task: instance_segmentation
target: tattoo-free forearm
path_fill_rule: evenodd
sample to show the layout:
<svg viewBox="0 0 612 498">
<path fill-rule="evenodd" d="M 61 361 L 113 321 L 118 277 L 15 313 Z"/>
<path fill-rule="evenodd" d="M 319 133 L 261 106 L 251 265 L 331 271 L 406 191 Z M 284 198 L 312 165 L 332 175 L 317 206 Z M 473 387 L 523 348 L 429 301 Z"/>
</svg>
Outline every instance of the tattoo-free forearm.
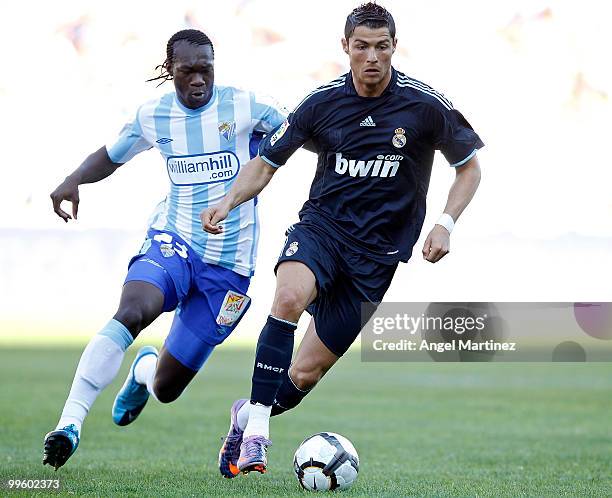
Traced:
<svg viewBox="0 0 612 498">
<path fill-rule="evenodd" d="M 75 171 L 68 176 L 68 179 L 77 183 L 78 185 L 97 182 L 111 175 L 122 164 L 113 163 L 109 157 L 105 147 L 104 146 L 93 153 L 89 155 Z"/>
<path fill-rule="evenodd" d="M 459 168 L 456 173 L 456 178 L 449 192 L 448 199 L 445 207 L 444 212 L 452 216 L 453 220 L 456 221 L 472 199 L 479 185 L 481 176 L 480 167 L 476 156 L 467 163 Z"/>
<path fill-rule="evenodd" d="M 258 195 L 265 187 L 269 182 L 277 169 L 271 166 L 258 156 L 257 156 L 242 167 L 230 190 L 223 201 L 229 210 L 234 208 Z"/>
</svg>

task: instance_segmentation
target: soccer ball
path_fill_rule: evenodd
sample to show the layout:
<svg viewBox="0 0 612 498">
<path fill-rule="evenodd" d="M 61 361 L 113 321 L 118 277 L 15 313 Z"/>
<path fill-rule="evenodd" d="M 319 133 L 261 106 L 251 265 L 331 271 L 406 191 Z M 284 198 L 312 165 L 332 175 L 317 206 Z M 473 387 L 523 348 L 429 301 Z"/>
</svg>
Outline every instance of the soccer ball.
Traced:
<svg viewBox="0 0 612 498">
<path fill-rule="evenodd" d="M 357 478 L 359 466 L 359 458 L 357 452 L 351 442 L 341 435 L 330 432 L 322 432 L 305 439 L 299 446 L 294 457 L 294 470 L 301 485 L 304 489 L 315 491 L 342 489 L 348 488 Z"/>
</svg>

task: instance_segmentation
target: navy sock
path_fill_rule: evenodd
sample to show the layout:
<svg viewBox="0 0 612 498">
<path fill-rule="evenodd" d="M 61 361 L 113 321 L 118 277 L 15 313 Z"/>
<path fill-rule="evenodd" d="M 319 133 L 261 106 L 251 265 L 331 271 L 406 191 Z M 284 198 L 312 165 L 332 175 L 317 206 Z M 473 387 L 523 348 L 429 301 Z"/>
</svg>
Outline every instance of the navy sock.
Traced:
<svg viewBox="0 0 612 498">
<path fill-rule="evenodd" d="M 256 352 L 254 369 L 252 379 L 251 402 L 271 407 L 283 380 L 283 376 L 287 371 L 290 365 L 293 351 L 294 335 L 296 324 L 269 316 L 267 321 L 259 337 Z"/>
<path fill-rule="evenodd" d="M 305 391 L 297 388 L 291 378 L 290 378 L 288 370 L 283 373 L 283 379 L 272 408 L 271 414 L 272 416 L 279 415 L 297 406 L 310 391 L 311 390 Z"/>
</svg>

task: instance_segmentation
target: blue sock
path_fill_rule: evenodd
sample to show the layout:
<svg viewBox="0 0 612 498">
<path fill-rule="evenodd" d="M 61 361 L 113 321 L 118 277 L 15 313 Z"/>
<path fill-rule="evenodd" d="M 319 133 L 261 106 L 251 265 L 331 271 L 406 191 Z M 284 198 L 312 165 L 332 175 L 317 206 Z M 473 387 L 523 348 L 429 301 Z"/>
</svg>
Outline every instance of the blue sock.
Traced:
<svg viewBox="0 0 612 498">
<path fill-rule="evenodd" d="M 290 365 L 293 351 L 294 335 L 297 325 L 290 322 L 269 316 L 267 321 L 259 337 L 256 352 L 255 363 L 252 380 L 251 402 L 268 406 L 272 406 L 284 376 Z"/>
<path fill-rule="evenodd" d="M 133 343 L 134 339 L 128 329 L 120 322 L 112 318 L 108 323 L 99 333 L 99 335 L 106 336 L 112 340 L 125 352 L 129 346 Z"/>
</svg>

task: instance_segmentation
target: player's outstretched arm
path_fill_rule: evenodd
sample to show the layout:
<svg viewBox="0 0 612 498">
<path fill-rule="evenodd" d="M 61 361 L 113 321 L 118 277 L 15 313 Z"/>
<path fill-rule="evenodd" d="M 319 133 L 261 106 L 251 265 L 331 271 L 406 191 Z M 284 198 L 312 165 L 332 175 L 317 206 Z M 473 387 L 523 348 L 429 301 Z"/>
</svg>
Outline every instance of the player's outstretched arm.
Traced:
<svg viewBox="0 0 612 498">
<path fill-rule="evenodd" d="M 112 162 L 109 157 L 105 146 L 99 149 L 87 157 L 80 166 L 63 181 L 50 195 L 53 205 L 54 212 L 66 222 L 70 219 L 77 219 L 79 200 L 79 185 L 89 183 L 93 183 L 101 180 L 112 174 L 121 164 Z M 67 201 L 72 203 L 72 216 L 61 209 L 61 205 L 62 201 Z"/>
<path fill-rule="evenodd" d="M 227 218 L 230 211 L 241 204 L 257 196 L 265 187 L 269 182 L 277 169 L 271 166 L 258 155 L 245 164 L 241 169 L 229 192 L 225 196 L 218 204 L 202 211 L 200 215 L 202 225 L 204 230 L 212 234 L 218 234 L 223 231 L 223 227 L 217 224 Z"/>
<path fill-rule="evenodd" d="M 454 223 L 456 221 L 472 199 L 477 189 L 480 182 L 481 174 L 478 160 L 476 155 L 464 165 L 456 168 L 456 178 L 450 190 L 444 213 L 451 216 Z M 440 224 L 436 224 L 429 234 L 426 240 L 422 251 L 424 259 L 430 262 L 434 263 L 438 261 L 448 253 L 450 249 L 450 232 L 446 227 Z"/>
</svg>

